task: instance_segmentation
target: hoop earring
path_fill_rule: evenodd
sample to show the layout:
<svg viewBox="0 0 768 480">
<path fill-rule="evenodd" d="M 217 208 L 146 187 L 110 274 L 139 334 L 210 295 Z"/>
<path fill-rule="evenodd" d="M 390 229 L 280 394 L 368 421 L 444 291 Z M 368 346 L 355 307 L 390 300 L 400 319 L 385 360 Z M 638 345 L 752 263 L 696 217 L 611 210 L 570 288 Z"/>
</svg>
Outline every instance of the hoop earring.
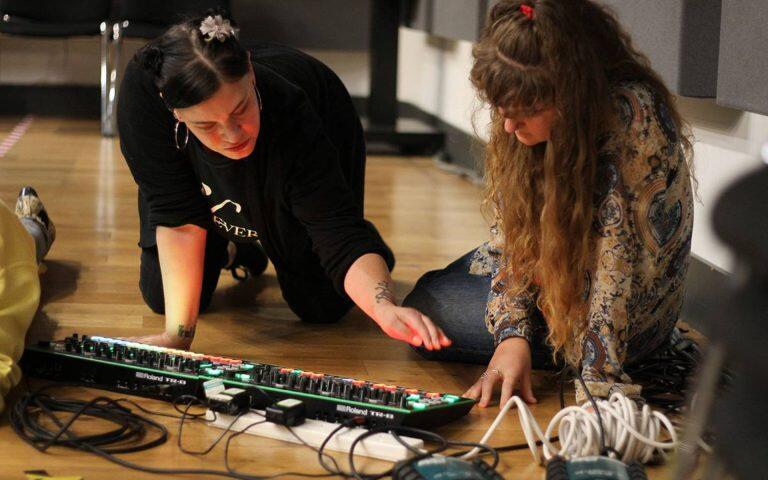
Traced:
<svg viewBox="0 0 768 480">
<path fill-rule="evenodd" d="M 174 138 L 177 151 L 178 150 L 182 150 L 186 148 L 189 138 L 189 129 L 185 126 L 185 136 L 183 145 L 179 146 L 178 135 L 179 127 L 181 122 L 177 120 L 174 129 Z"/>
<path fill-rule="evenodd" d="M 258 87 L 254 84 L 255 91 L 256 93 L 258 106 L 260 111 L 262 110 L 262 99 Z"/>
</svg>

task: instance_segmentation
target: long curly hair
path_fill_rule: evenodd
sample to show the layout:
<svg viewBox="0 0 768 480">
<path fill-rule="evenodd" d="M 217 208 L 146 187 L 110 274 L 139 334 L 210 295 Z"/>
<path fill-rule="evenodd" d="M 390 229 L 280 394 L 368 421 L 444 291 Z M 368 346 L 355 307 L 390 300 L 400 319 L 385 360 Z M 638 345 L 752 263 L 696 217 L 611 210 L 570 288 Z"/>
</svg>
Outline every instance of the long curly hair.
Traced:
<svg viewBox="0 0 768 480">
<path fill-rule="evenodd" d="M 491 122 L 486 154 L 486 212 L 493 215 L 503 236 L 505 262 L 501 270 L 507 301 L 532 288 L 538 290 L 537 304 L 546 319 L 549 329 L 549 341 L 555 354 L 562 353 L 570 363 L 577 364 L 581 350 L 574 340 L 586 328 L 587 298 L 584 279 L 594 259 L 590 258 L 590 232 L 593 216 L 596 169 L 600 138 L 615 117 L 611 96 L 611 86 L 624 81 L 642 82 L 662 97 L 680 133 L 682 152 L 689 158 L 691 143 L 687 127 L 676 108 L 674 98 L 645 56 L 634 48 L 630 38 L 610 11 L 588 0 L 501 0 L 491 11 L 480 40 L 474 48 L 471 80 L 481 99 L 490 106 Z M 553 106 L 556 113 L 549 140 L 529 148 L 504 130 L 504 116 L 528 116 Z"/>
</svg>

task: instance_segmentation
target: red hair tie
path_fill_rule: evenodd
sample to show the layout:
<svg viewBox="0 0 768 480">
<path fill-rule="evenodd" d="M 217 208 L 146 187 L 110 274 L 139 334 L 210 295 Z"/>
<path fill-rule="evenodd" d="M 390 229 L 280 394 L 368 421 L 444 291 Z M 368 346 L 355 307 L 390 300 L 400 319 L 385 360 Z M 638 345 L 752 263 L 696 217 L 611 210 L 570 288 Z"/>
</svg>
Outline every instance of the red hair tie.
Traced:
<svg viewBox="0 0 768 480">
<path fill-rule="evenodd" d="M 534 9 L 533 7 L 529 5 L 524 4 L 520 6 L 519 10 L 532 21 L 534 18 Z"/>
</svg>

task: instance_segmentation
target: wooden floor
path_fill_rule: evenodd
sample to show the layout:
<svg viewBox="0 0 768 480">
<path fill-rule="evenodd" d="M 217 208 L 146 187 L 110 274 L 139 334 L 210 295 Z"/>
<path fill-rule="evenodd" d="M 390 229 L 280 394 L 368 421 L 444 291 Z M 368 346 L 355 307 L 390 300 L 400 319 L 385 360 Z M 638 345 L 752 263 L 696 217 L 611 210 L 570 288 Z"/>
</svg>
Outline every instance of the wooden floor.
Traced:
<svg viewBox="0 0 768 480">
<path fill-rule="evenodd" d="M 43 299 L 29 336 L 30 340 L 58 338 L 73 332 L 111 336 L 131 336 L 162 330 L 163 318 L 150 312 L 143 302 L 138 287 L 139 259 L 136 187 L 120 153 L 117 140 L 101 139 L 97 121 L 36 118 L 25 135 L 0 161 L 0 198 L 11 206 L 19 187 L 29 184 L 38 190 L 57 226 L 58 235 L 42 278 Z M 336 374 L 461 394 L 483 370 L 477 366 L 423 361 L 406 346 L 386 337 L 358 310 L 336 325 L 302 325 L 283 301 L 271 266 L 263 277 L 241 285 L 223 274 L 209 313 L 202 315 L 192 349 Z M 480 213 L 480 189 L 468 181 L 438 169 L 429 159 L 373 157 L 368 162 L 366 216 L 375 223 L 397 256 L 396 293 L 402 299 L 423 272 L 443 266 L 485 240 L 487 227 Z M 8 425 L 7 414 L 0 423 L 0 479 L 24 478 L 23 471 L 45 469 L 52 475 L 80 475 L 87 480 L 121 478 L 159 478 L 155 475 L 130 472 L 91 455 L 55 448 L 43 455 L 19 440 Z M 234 466 L 253 474 L 269 475 L 289 470 L 322 473 L 313 452 L 295 445 L 244 435 L 234 441 Z M 177 420 L 158 417 L 172 432 L 170 442 L 152 450 L 125 456 L 127 460 L 156 467 L 223 468 L 222 447 L 205 457 L 193 457 L 180 452 L 176 445 Z M 499 410 L 495 407 L 483 410 L 476 408 L 464 419 L 437 430 L 452 439 L 478 440 Z M 557 410 L 557 381 L 552 375 L 536 372 L 534 385 L 539 404 L 532 409 L 543 426 Z M 499 470 L 506 479 L 543 478 L 544 470 L 533 463 L 528 450 L 503 454 Z M 213 440 L 221 431 L 195 423 L 185 426 L 184 442 L 189 448 L 199 448 Z M 491 443 L 501 445 L 524 441 L 515 413 L 505 420 Z M 5 137 L 20 118 L 0 118 L 0 139 Z M 161 402 L 139 399 L 147 408 L 168 411 L 169 407 Z M 93 390 L 70 390 L 71 395 L 85 398 L 104 393 Z M 668 468 L 650 469 L 650 478 L 664 478 Z M 387 466 L 383 463 L 372 463 L 370 468 Z"/>
</svg>

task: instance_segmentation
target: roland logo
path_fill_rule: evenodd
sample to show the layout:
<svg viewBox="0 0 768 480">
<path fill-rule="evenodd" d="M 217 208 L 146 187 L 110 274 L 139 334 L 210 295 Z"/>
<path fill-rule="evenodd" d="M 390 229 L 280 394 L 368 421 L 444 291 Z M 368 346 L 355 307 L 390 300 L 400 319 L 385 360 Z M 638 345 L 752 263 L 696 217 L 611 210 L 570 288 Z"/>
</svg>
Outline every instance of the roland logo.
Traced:
<svg viewBox="0 0 768 480">
<path fill-rule="evenodd" d="M 336 408 L 338 412 L 353 414 L 353 415 L 368 416 L 369 410 L 364 408 L 360 408 L 352 406 L 346 405 L 337 405 Z"/>
<path fill-rule="evenodd" d="M 144 372 L 136 372 L 136 378 L 137 378 L 156 381 L 162 381 L 164 376 L 160 375 L 156 375 Z"/>
<path fill-rule="evenodd" d="M 346 405 L 340 405 L 339 403 L 336 407 L 337 412 L 345 413 L 360 416 L 382 418 L 390 420 L 394 420 L 395 416 L 392 413 L 369 409 Z"/>
<path fill-rule="evenodd" d="M 186 381 L 182 379 L 179 379 L 162 375 L 157 375 L 145 372 L 139 371 L 135 373 L 135 377 L 141 379 L 160 382 L 166 383 L 170 383 L 184 385 L 186 384 Z"/>
</svg>

